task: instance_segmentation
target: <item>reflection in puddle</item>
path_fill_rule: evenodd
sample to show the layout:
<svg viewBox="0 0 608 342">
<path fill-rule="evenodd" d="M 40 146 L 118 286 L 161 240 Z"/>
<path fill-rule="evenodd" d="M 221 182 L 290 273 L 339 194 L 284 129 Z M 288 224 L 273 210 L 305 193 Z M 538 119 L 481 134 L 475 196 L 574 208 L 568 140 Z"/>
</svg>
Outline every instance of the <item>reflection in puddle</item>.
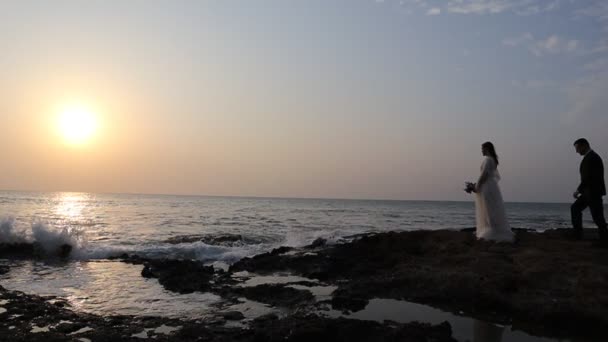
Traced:
<svg viewBox="0 0 608 342">
<path fill-rule="evenodd" d="M 49 330 L 50 326 L 40 327 L 34 325 L 31 330 L 30 333 L 36 333 L 49 332 Z"/>
<path fill-rule="evenodd" d="M 242 313 L 246 320 L 250 320 L 272 313 L 276 314 L 280 316 L 282 313 L 279 309 L 271 307 L 271 306 L 257 302 L 249 300 L 245 298 L 238 298 L 240 303 L 226 307 L 223 311 L 238 311 Z"/>
<path fill-rule="evenodd" d="M 67 335 L 75 335 L 88 332 L 91 331 L 95 330 L 89 327 L 85 327 L 83 328 L 82 328 Z"/>
<path fill-rule="evenodd" d="M 180 326 L 176 327 L 167 326 L 163 324 L 154 330 L 155 333 L 158 334 L 163 334 L 167 335 L 171 334 L 171 333 L 179 330 L 183 327 Z"/>
<path fill-rule="evenodd" d="M 508 327 L 485 322 L 467 317 L 459 316 L 433 308 L 429 306 L 402 301 L 387 299 L 372 299 L 364 310 L 345 315 L 338 311 L 332 310 L 320 313 L 332 317 L 344 317 L 353 319 L 368 320 L 381 322 L 388 320 L 403 323 L 417 321 L 436 325 L 446 321 L 450 323 L 454 338 L 460 341 L 483 342 L 569 342 L 574 340 L 560 340 L 547 338 L 535 337 L 519 331 L 515 331 Z"/>
<path fill-rule="evenodd" d="M 132 334 L 131 337 L 145 339 L 149 338 L 148 337 L 148 332 L 154 330 L 154 328 L 148 328 L 146 329 L 145 329 L 141 332 L 136 334 Z"/>
<path fill-rule="evenodd" d="M 221 297 L 208 293 L 179 294 L 166 290 L 159 284 L 157 279 L 146 279 L 141 276 L 142 265 L 133 265 L 115 261 L 75 261 L 56 265 L 35 261 L 17 261 L 9 273 L 0 276 L 0 285 L 9 290 L 16 290 L 31 294 L 66 298 L 69 304 L 76 310 L 103 315 L 129 315 L 200 318 L 209 313 L 212 305 L 220 301 Z M 55 299 L 48 302 L 63 301 Z"/>
<path fill-rule="evenodd" d="M 252 287 L 265 284 L 286 284 L 303 282 L 312 283 L 318 283 L 317 280 L 307 278 L 291 275 L 287 275 L 277 274 L 273 275 L 265 276 L 258 275 L 246 272 L 239 272 L 232 275 L 234 279 L 248 279 L 241 285 L 247 287 Z"/>
<path fill-rule="evenodd" d="M 287 286 L 299 290 L 306 290 L 311 292 L 315 298 L 316 301 L 320 301 L 329 300 L 332 298 L 332 293 L 339 287 L 335 286 L 314 286 L 292 285 Z"/>
</svg>

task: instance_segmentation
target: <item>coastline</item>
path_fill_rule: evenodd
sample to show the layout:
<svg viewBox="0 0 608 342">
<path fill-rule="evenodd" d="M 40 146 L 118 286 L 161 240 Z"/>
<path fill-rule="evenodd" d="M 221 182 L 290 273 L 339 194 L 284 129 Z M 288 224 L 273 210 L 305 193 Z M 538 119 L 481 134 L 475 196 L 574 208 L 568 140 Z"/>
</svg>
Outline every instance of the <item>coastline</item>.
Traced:
<svg viewBox="0 0 608 342">
<path fill-rule="evenodd" d="M 232 340 L 253 341 L 255 336 L 264 336 L 263 341 L 285 336 L 291 341 L 316 338 L 331 338 L 339 340 L 398 340 L 425 341 L 454 341 L 449 323 L 435 325 L 415 323 L 377 322 L 323 316 L 323 312 L 331 311 L 346 314 L 362 310 L 375 298 L 398 300 L 429 305 L 456 314 L 505 325 L 532 335 L 559 338 L 600 338 L 608 321 L 608 292 L 604 288 L 608 274 L 608 250 L 591 247 L 589 240 L 571 241 L 564 237 L 567 230 L 549 230 L 542 233 L 518 230 L 516 243 L 512 244 L 477 241 L 470 231 L 438 230 L 434 231 L 392 232 L 360 235 L 342 243 L 328 245 L 322 239 L 302 248 L 284 247 L 236 262 L 227 270 L 214 269 L 196 261 L 144 259 L 134 255 L 123 255 L 115 260 L 143 265 L 142 276 L 157 279 L 167 290 L 181 293 L 210 292 L 221 296 L 228 303 L 238 303 L 242 298 L 286 309 L 283 316 L 271 314 L 247 320 L 239 311 L 225 312 L 206 320 L 183 320 L 155 317 L 116 316 L 106 317 L 77 312 L 70 309 L 65 301 L 22 294 L 16 291 L 0 290 L 4 318 L 0 326 L 0 332 L 12 340 L 73 340 L 77 337 L 92 340 L 130 340 L 143 331 L 146 336 L 164 340 L 196 340 L 202 336 L 214 341 Z M 255 277 L 273 277 L 278 274 L 299 278 L 283 282 L 259 282 L 244 287 L 242 283 Z M 308 289 L 320 286 L 333 286 L 330 295 L 319 300 Z M 160 326 L 182 327 L 167 334 L 154 332 Z M 48 332 L 32 333 L 33 326 L 50 328 Z M 0 251 L 0 258 L 11 257 L 5 245 Z M 86 326 L 92 330 L 69 335 Z M 235 326 L 226 323 L 241 321 Z"/>
</svg>

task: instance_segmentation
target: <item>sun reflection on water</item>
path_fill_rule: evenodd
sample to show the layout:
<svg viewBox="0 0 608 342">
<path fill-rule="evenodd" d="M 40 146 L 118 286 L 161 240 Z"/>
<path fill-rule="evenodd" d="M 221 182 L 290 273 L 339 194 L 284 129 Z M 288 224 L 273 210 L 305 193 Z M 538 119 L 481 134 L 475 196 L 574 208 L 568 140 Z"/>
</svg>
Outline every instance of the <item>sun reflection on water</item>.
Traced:
<svg viewBox="0 0 608 342">
<path fill-rule="evenodd" d="M 91 194 L 83 193 L 59 193 L 56 198 L 57 204 L 55 208 L 55 214 L 62 219 L 70 221 L 82 219 L 83 212 L 88 206 L 92 198 Z"/>
</svg>

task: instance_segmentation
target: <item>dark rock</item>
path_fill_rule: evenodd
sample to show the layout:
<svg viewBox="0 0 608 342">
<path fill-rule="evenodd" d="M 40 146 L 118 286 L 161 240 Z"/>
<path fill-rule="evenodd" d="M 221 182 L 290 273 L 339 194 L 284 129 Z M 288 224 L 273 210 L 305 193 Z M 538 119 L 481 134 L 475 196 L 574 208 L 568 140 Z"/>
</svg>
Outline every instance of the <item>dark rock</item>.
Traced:
<svg viewBox="0 0 608 342">
<path fill-rule="evenodd" d="M 158 278 L 159 282 L 168 290 L 181 293 L 191 293 L 197 291 L 206 292 L 210 286 L 209 282 L 213 279 L 214 273 L 214 268 L 210 266 L 204 266 L 202 262 L 187 260 L 173 260 L 166 259 L 162 260 L 146 260 L 142 272 L 142 276 L 148 278 Z"/>
<path fill-rule="evenodd" d="M 309 291 L 304 290 L 300 290 L 285 286 L 284 284 L 263 284 L 252 287 L 238 287 L 234 289 L 234 292 L 248 299 L 268 304 L 273 306 L 284 307 L 294 307 L 309 303 L 315 298 Z"/>
<path fill-rule="evenodd" d="M 68 258 L 72 250 L 72 246 L 68 244 L 62 244 L 59 248 L 58 253 L 57 253 L 60 258 Z"/>
<path fill-rule="evenodd" d="M 323 246 L 325 246 L 327 242 L 327 240 L 322 238 L 318 238 L 314 240 L 311 245 L 307 246 L 310 248 L 317 248 Z"/>
<path fill-rule="evenodd" d="M 208 234 L 206 235 L 184 235 L 172 237 L 164 241 L 167 243 L 172 244 L 191 243 L 202 242 L 209 245 L 228 246 L 258 244 L 270 241 L 266 238 L 262 237 L 257 238 L 245 237 L 239 234 Z"/>
<path fill-rule="evenodd" d="M 417 341 L 453 342 L 450 326 L 445 323 L 435 326 L 417 323 L 403 324 L 383 324 L 374 322 L 343 319 L 332 319 L 311 315 L 293 315 L 280 319 L 273 315 L 269 315 L 253 320 L 248 328 L 226 328 L 221 325 L 184 319 L 179 320 L 175 319 L 155 317 L 113 316 L 104 317 L 83 313 L 78 313 L 46 303 L 44 298 L 8 291 L 0 286 L 0 298 L 9 300 L 5 306 L 11 314 L 22 315 L 11 320 L 0 319 L 0 341 L 74 341 L 81 337 L 96 341 L 136 341 L 132 336 L 150 328 L 154 328 L 164 324 L 168 326 L 182 326 L 179 330 L 169 335 L 149 333 L 156 341 L 201 341 L 224 342 L 232 341 L 249 342 L 268 341 L 272 342 L 287 341 L 295 342 L 317 340 L 346 341 L 399 341 L 412 342 Z M 31 333 L 32 325 L 51 327 L 49 332 L 41 333 Z M 87 326 L 93 330 L 74 336 L 69 334 Z M 59 324 L 61 320 L 72 322 Z"/>
<path fill-rule="evenodd" d="M 8 273 L 10 270 L 10 268 L 8 266 L 0 265 L 0 275 Z"/>
<path fill-rule="evenodd" d="M 231 320 L 236 321 L 243 320 L 245 317 L 241 312 L 237 311 L 229 311 L 221 314 L 222 317 L 227 320 Z"/>
<path fill-rule="evenodd" d="M 29 258 L 33 258 L 35 254 L 34 253 L 34 245 L 30 243 L 13 243 L 15 244 L 0 243 L 0 258 L 15 259 Z"/>
<path fill-rule="evenodd" d="M 477 241 L 471 231 L 465 232 L 445 230 L 433 231 L 393 232 L 360 236 L 352 242 L 319 248 L 314 255 L 299 253 L 286 255 L 277 250 L 250 258 L 245 258 L 231 266 L 230 272 L 246 271 L 262 274 L 271 274 L 281 272 L 297 274 L 340 286 L 331 302 L 335 309 L 353 311 L 360 310 L 370 298 L 407 299 L 414 302 L 433 305 L 449 311 L 466 311 L 479 318 L 511 324 L 532 333 L 555 335 L 583 335 L 599 336 L 608 322 L 608 292 L 604 290 L 608 275 L 608 264 L 601 260 L 608 260 L 608 249 L 592 248 L 588 241 L 572 241 L 564 238 L 568 230 L 552 230 L 540 233 L 516 229 L 517 242 L 512 244 Z"/>
</svg>

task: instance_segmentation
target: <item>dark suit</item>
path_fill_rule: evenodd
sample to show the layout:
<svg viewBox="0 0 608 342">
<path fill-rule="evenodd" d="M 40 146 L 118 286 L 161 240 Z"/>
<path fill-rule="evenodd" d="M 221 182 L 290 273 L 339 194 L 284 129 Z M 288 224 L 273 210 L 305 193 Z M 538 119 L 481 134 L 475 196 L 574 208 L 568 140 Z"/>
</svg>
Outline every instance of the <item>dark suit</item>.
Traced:
<svg viewBox="0 0 608 342">
<path fill-rule="evenodd" d="M 582 211 L 589 206 L 593 219 L 599 230 L 600 240 L 608 240 L 608 231 L 606 222 L 604 216 L 604 210 L 602 197 L 606 195 L 606 190 L 604 178 L 604 169 L 602 159 L 598 154 L 591 150 L 585 156 L 582 161 L 580 166 L 581 182 L 576 190 L 581 194 L 571 207 L 572 224 L 577 234 L 582 235 Z"/>
</svg>

